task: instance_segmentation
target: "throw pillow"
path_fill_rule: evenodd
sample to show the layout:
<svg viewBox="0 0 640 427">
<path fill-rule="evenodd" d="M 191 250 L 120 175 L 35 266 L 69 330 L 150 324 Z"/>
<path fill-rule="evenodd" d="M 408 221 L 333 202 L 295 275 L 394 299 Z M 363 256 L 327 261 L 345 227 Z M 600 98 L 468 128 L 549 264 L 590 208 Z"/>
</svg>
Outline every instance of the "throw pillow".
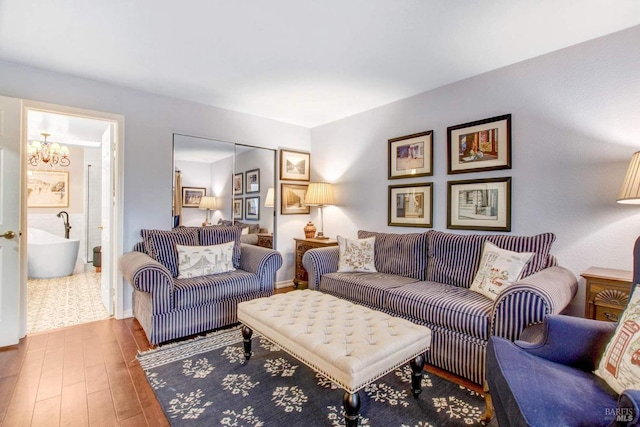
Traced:
<svg viewBox="0 0 640 427">
<path fill-rule="evenodd" d="M 640 389 L 640 286 L 636 286 L 629 302 L 619 322 L 614 335 L 608 344 L 595 374 L 607 382 L 609 386 L 619 394 L 628 389 Z"/>
<path fill-rule="evenodd" d="M 374 259 L 375 251 L 375 237 L 360 239 L 349 239 L 341 236 L 337 236 L 339 251 L 338 272 L 376 272 Z"/>
<path fill-rule="evenodd" d="M 230 242 L 234 242 L 233 262 L 234 268 L 239 268 L 240 264 L 241 247 L 240 244 L 240 237 L 242 230 L 240 226 L 218 226 L 216 227 L 203 227 L 200 232 L 200 245 L 207 246 L 220 244 Z"/>
<path fill-rule="evenodd" d="M 142 234 L 146 245 L 146 250 L 149 255 L 168 269 L 175 278 L 178 274 L 176 245 L 192 245 L 194 246 L 199 244 L 198 233 L 196 230 L 181 229 L 172 231 L 158 230 L 142 230 Z"/>
<path fill-rule="evenodd" d="M 359 230 L 358 235 L 359 239 L 374 237 L 376 238 L 375 247 L 375 267 L 377 271 L 384 273 L 414 278 L 423 281 L 426 276 L 427 256 L 427 237 L 430 232 L 397 234 L 395 233 L 381 233 Z"/>
<path fill-rule="evenodd" d="M 234 271 L 233 260 L 234 241 L 218 245 L 206 246 L 190 246 L 176 245 L 178 256 L 178 274 L 177 278 L 191 278 Z"/>
<path fill-rule="evenodd" d="M 495 300 L 500 291 L 519 279 L 527 264 L 534 254 L 532 253 L 522 253 L 514 252 L 502 249 L 489 242 L 485 242 L 479 268 L 473 281 L 470 289 L 484 295 L 493 300 Z"/>
</svg>

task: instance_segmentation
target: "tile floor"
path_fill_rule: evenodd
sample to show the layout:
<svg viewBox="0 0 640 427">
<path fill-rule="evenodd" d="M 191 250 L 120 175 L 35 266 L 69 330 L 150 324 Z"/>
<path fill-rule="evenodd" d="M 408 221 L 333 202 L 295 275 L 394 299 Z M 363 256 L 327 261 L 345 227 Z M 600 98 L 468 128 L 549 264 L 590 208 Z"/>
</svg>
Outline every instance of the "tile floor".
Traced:
<svg viewBox="0 0 640 427">
<path fill-rule="evenodd" d="M 101 274 L 91 271 L 74 274 L 70 276 L 50 279 L 29 279 L 27 285 L 28 290 L 27 297 L 27 334 L 109 318 L 107 311 L 101 301 Z"/>
</svg>

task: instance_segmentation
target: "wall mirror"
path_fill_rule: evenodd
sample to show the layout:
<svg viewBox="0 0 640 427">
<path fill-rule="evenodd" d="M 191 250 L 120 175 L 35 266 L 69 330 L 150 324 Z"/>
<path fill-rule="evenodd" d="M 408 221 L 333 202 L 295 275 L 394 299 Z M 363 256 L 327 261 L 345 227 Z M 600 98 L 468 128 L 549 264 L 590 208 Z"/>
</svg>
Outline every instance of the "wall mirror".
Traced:
<svg viewBox="0 0 640 427">
<path fill-rule="evenodd" d="M 276 154 L 275 150 L 206 138 L 174 133 L 173 137 L 174 155 L 173 216 L 173 226 L 201 226 L 205 223 L 215 224 L 239 224 L 248 228 L 248 232 L 241 238 L 244 243 L 274 246 L 276 230 L 274 193 L 276 178 Z"/>
</svg>

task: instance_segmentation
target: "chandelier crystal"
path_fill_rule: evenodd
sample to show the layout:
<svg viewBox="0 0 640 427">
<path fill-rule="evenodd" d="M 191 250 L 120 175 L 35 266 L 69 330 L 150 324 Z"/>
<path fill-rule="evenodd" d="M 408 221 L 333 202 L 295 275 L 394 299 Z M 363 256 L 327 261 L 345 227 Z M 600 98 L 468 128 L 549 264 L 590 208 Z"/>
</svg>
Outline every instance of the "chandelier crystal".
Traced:
<svg viewBox="0 0 640 427">
<path fill-rule="evenodd" d="M 65 167 L 70 165 L 69 152 L 68 147 L 55 142 L 51 143 L 46 140 L 51 135 L 47 133 L 40 133 L 44 138 L 44 142 L 38 141 L 32 141 L 28 146 L 28 163 L 32 166 L 37 166 L 41 163 L 52 166 L 57 165 Z"/>
</svg>

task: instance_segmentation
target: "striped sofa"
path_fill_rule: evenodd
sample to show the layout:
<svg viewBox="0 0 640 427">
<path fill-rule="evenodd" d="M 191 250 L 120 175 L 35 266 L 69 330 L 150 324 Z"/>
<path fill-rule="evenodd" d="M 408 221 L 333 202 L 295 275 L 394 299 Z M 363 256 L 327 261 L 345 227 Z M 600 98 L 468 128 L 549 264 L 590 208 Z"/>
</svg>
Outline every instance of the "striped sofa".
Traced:
<svg viewBox="0 0 640 427">
<path fill-rule="evenodd" d="M 282 256 L 276 250 L 240 243 L 241 227 L 181 227 L 170 231 L 154 230 L 142 230 L 143 241 L 136 244 L 133 251 L 123 254 L 118 263 L 124 279 L 133 286 L 133 313 L 143 328 L 151 344 L 157 344 L 174 339 L 230 325 L 237 322 L 237 306 L 239 302 L 272 295 L 274 291 L 275 272 L 282 266 Z M 233 259 L 235 271 L 190 278 L 177 278 L 177 257 L 175 245 L 200 246 L 213 245 L 235 241 Z"/>
<path fill-rule="evenodd" d="M 309 250 L 303 255 L 303 264 L 308 273 L 310 288 L 324 292 L 428 326 L 432 331 L 432 346 L 427 355 L 427 362 L 482 385 L 485 377 L 485 355 L 489 337 L 493 335 L 516 340 L 527 325 L 542 322 L 545 315 L 560 313 L 570 302 L 577 291 L 577 277 L 568 270 L 557 265 L 556 259 L 548 253 L 555 238 L 551 232 L 534 236 L 486 235 L 461 235 L 430 230 L 424 233 L 395 234 L 358 231 L 358 238 L 376 237 L 374 251 L 376 272 L 337 272 L 339 250 L 336 246 Z M 535 254 L 526 266 L 521 279 L 501 292 L 495 301 L 469 289 L 479 265 L 485 240 L 514 252 L 534 252 Z"/>
</svg>

